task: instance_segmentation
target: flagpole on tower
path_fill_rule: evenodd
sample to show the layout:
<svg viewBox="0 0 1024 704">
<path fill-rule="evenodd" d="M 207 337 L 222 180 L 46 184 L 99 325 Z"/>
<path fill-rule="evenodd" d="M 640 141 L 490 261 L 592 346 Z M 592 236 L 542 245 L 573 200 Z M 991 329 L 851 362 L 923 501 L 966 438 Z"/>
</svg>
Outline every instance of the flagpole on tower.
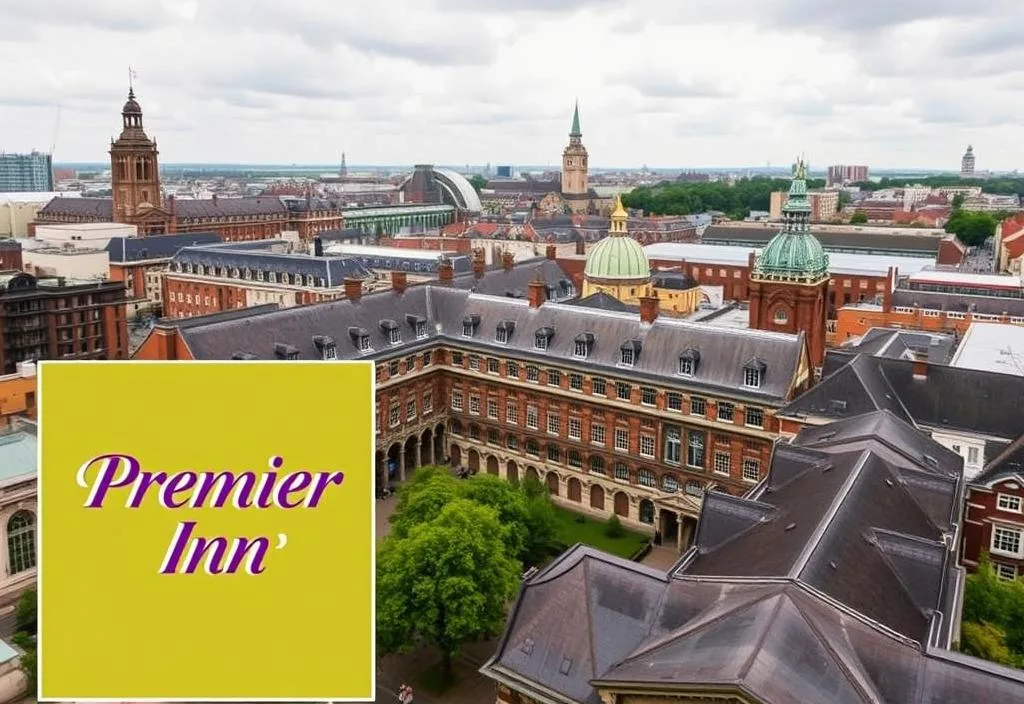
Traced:
<svg viewBox="0 0 1024 704">
<path fill-rule="evenodd" d="M 129 65 L 128 69 L 129 83 L 130 90 L 132 93 L 134 88 L 133 83 L 136 74 L 132 67 Z"/>
</svg>

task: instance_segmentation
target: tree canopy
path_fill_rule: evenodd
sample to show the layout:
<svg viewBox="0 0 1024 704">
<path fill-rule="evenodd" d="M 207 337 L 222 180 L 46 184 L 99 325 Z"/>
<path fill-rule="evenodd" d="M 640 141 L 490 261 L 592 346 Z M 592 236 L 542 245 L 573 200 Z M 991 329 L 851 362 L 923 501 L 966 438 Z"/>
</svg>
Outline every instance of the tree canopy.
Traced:
<svg viewBox="0 0 1024 704">
<path fill-rule="evenodd" d="M 623 197 L 623 204 L 629 208 L 637 208 L 654 215 L 683 215 L 713 211 L 720 211 L 735 219 L 747 218 L 751 210 L 768 211 L 770 207 L 771 193 L 777 191 L 788 191 L 791 181 L 787 179 L 760 177 L 739 179 L 733 185 L 723 182 L 699 182 L 673 183 L 665 182 L 653 187 L 638 187 Z M 807 182 L 808 188 L 819 188 L 825 186 L 822 179 L 812 179 Z"/>
<path fill-rule="evenodd" d="M 877 181 L 866 181 L 853 184 L 862 189 L 872 191 L 916 185 L 922 185 L 932 187 L 981 187 L 985 193 L 1001 195 L 1011 195 L 1015 194 L 1024 196 L 1024 178 L 999 177 L 987 178 L 961 178 L 957 175 L 891 178 L 885 177 Z"/>
<path fill-rule="evenodd" d="M 443 677 L 449 681 L 452 676 L 452 661 L 462 644 L 500 632 L 505 620 L 505 605 L 515 594 L 521 574 L 521 564 L 508 554 L 506 543 L 509 529 L 502 524 L 495 509 L 465 498 L 454 498 L 429 520 L 409 526 L 404 537 L 390 536 L 384 540 L 377 557 L 377 643 L 382 652 L 404 652 L 421 640 L 431 643 L 441 652 Z"/>
<path fill-rule="evenodd" d="M 1024 582 L 1019 580 L 1005 581 L 998 578 L 993 571 L 987 554 L 983 554 L 979 562 L 977 572 L 967 577 L 964 596 L 961 650 L 966 653 L 1006 665 L 1024 667 Z"/>
<path fill-rule="evenodd" d="M 963 244 L 970 246 L 977 246 L 983 244 L 988 238 L 993 236 L 999 221 L 996 215 L 988 212 L 973 211 L 954 209 L 945 226 L 945 232 L 954 233 Z"/>
</svg>

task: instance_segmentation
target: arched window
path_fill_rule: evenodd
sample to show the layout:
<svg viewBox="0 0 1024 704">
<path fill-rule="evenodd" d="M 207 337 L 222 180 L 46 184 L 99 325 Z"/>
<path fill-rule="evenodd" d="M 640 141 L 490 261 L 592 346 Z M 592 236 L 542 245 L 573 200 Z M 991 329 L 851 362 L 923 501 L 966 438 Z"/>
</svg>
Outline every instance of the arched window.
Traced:
<svg viewBox="0 0 1024 704">
<path fill-rule="evenodd" d="M 649 524 L 653 524 L 654 520 L 655 508 L 653 502 L 647 499 L 643 499 L 640 503 L 639 508 L 639 518 L 642 523 Z"/>
<path fill-rule="evenodd" d="M 679 491 L 679 484 L 677 478 L 673 475 L 667 474 L 662 477 L 662 489 L 667 492 L 674 493 Z"/>
<path fill-rule="evenodd" d="M 642 486 L 652 488 L 656 486 L 656 480 L 654 472 L 648 469 L 639 469 L 637 475 L 637 483 Z"/>
<path fill-rule="evenodd" d="M 462 425 L 460 421 L 456 419 L 452 419 L 450 422 L 450 433 L 454 435 L 462 435 Z"/>
<path fill-rule="evenodd" d="M 685 488 L 686 493 L 693 496 L 700 497 L 705 493 L 702 484 L 696 480 L 691 480 L 686 483 Z"/>
<path fill-rule="evenodd" d="M 17 511 L 9 520 L 7 524 L 9 573 L 13 575 L 33 568 L 36 564 L 35 533 L 35 518 L 33 514 L 27 511 Z"/>
<path fill-rule="evenodd" d="M 590 459 L 590 473 L 601 474 L 601 475 L 605 474 L 605 461 L 599 456 L 592 456 Z"/>
</svg>

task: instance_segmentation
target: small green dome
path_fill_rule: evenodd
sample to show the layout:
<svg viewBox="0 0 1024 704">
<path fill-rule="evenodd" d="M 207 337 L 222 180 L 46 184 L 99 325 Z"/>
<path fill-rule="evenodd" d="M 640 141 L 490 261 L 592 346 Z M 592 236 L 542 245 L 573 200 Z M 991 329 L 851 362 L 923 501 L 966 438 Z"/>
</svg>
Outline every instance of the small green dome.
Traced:
<svg viewBox="0 0 1024 704">
<path fill-rule="evenodd" d="M 641 245 L 634 239 L 628 236 L 611 235 L 598 242 L 588 254 L 584 274 L 587 278 L 613 280 L 633 280 L 650 278 L 650 266 L 648 258 Z"/>
<path fill-rule="evenodd" d="M 813 281 L 828 275 L 828 257 L 818 239 L 808 232 L 796 232 L 784 230 L 772 238 L 756 260 L 754 275 L 764 278 L 780 280 Z"/>
</svg>

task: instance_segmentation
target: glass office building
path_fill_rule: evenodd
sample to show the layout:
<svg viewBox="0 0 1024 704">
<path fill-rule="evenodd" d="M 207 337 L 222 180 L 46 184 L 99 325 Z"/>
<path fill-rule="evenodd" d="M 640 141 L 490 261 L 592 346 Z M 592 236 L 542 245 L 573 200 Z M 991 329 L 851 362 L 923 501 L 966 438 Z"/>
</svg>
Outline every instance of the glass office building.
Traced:
<svg viewBox="0 0 1024 704">
<path fill-rule="evenodd" d="M 33 152 L 26 154 L 16 154 L 0 152 L 0 192 L 49 192 L 54 190 L 52 162 L 52 155 L 38 152 Z"/>
</svg>

